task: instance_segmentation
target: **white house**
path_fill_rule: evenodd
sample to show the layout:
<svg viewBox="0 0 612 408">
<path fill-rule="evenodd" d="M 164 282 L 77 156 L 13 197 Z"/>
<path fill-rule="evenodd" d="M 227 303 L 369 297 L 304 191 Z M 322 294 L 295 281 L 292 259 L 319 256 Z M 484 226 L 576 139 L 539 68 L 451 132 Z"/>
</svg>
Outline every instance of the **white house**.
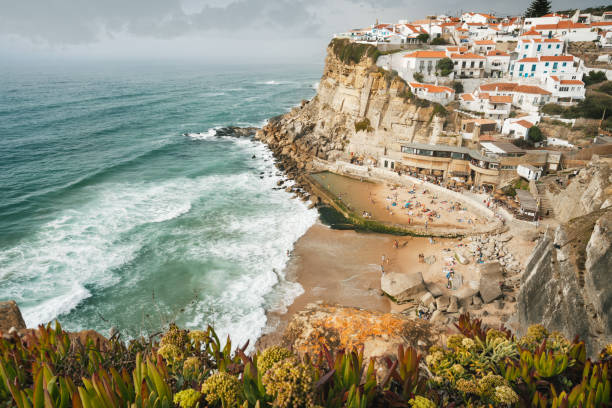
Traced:
<svg viewBox="0 0 612 408">
<path fill-rule="evenodd" d="M 409 72 L 410 73 L 418 72 L 427 75 L 431 75 L 435 73 L 436 65 L 439 60 L 446 57 L 446 51 L 415 51 L 411 53 L 405 54 L 403 58 L 403 72 L 407 77 Z"/>
<path fill-rule="evenodd" d="M 554 38 L 537 38 L 528 37 L 519 39 L 515 52 L 517 52 L 519 59 L 526 58 L 530 58 L 542 56 L 555 56 L 562 55 L 563 51 L 563 43 L 561 40 Z"/>
<path fill-rule="evenodd" d="M 475 53 L 484 54 L 492 50 L 495 50 L 496 44 L 496 42 L 492 40 L 475 40 L 472 47 Z"/>
<path fill-rule="evenodd" d="M 514 78 L 535 78 L 543 81 L 545 77 L 550 75 L 573 74 L 578 74 L 579 68 L 579 59 L 571 55 L 560 55 L 558 56 L 543 56 L 532 58 L 524 58 L 511 62 L 510 67 L 510 76 Z"/>
<path fill-rule="evenodd" d="M 579 23 L 575 23 L 568 20 L 564 20 L 554 24 L 542 24 L 534 26 L 534 30 L 540 33 L 544 37 L 551 38 L 555 37 L 569 41 L 593 41 L 597 39 L 597 34 L 590 25 Z"/>
<path fill-rule="evenodd" d="M 439 103 L 443 105 L 447 105 L 449 103 L 454 99 L 455 93 L 454 89 L 448 87 L 429 84 L 418 83 L 414 82 L 409 82 L 408 84 L 413 94 L 420 98 Z"/>
<path fill-rule="evenodd" d="M 479 78 L 484 77 L 484 74 L 486 58 L 483 56 L 470 53 L 452 53 L 449 58 L 453 61 L 455 76 L 462 78 Z"/>
<path fill-rule="evenodd" d="M 542 170 L 533 166 L 529 164 L 519 164 L 517 167 L 517 174 L 522 177 L 529 181 L 534 180 L 538 180 L 542 174 Z"/>
<path fill-rule="evenodd" d="M 545 78 L 544 85 L 548 91 L 550 91 L 553 97 L 557 102 L 564 103 L 568 103 L 577 102 L 584 99 L 586 91 L 584 82 L 577 79 L 564 79 L 564 77 L 553 75 Z"/>
<path fill-rule="evenodd" d="M 509 69 L 510 61 L 510 55 L 505 52 L 497 50 L 492 50 L 486 53 L 485 74 L 490 77 L 501 77 L 507 73 Z"/>
<path fill-rule="evenodd" d="M 488 93 L 491 95 L 507 95 L 512 96 L 512 105 L 517 107 L 524 112 L 534 113 L 538 113 L 541 106 L 551 101 L 552 96 L 551 92 L 534 85 L 527 85 L 515 83 L 489 83 L 487 84 L 481 84 L 474 93 Z"/>
<path fill-rule="evenodd" d="M 539 122 L 539 116 L 524 116 L 519 118 L 509 118 L 505 120 L 503 124 L 501 133 L 510 137 L 517 139 L 525 139 L 528 137 L 529 129 L 530 129 Z"/>
<path fill-rule="evenodd" d="M 495 23 L 500 20 L 496 17 L 488 14 L 482 13 L 467 12 L 462 14 L 461 20 L 467 23 L 477 23 L 484 24 Z"/>
<path fill-rule="evenodd" d="M 502 120 L 508 117 L 511 110 L 512 96 L 508 95 L 494 95 L 484 92 L 476 92 L 473 94 L 462 94 L 459 100 L 461 107 L 476 112 L 483 112 L 485 118 L 496 120 L 500 125 Z"/>
<path fill-rule="evenodd" d="M 544 25 L 557 24 L 563 19 L 567 18 L 566 16 L 554 13 L 550 14 L 547 14 L 543 16 L 539 17 L 535 17 L 525 18 L 524 24 L 524 28 L 527 32 L 532 28 L 538 25 Z"/>
</svg>

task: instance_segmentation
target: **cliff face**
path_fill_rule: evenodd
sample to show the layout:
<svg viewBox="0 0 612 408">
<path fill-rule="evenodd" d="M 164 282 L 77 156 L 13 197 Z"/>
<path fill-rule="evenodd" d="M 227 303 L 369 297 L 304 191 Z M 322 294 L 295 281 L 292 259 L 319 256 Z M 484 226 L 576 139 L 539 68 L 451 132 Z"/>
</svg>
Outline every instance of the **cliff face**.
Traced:
<svg viewBox="0 0 612 408">
<path fill-rule="evenodd" d="M 520 326 L 523 330 L 532 324 L 542 323 L 550 331 L 559 331 L 569 338 L 579 335 L 585 341 L 589 354 L 594 355 L 612 341 L 612 253 L 612 208 L 606 208 L 575 219 L 557 228 L 553 235 L 542 238 L 532 253 L 522 277 L 522 284 L 518 299 L 518 318 Z"/>
<path fill-rule="evenodd" d="M 599 209 L 612 205 L 612 174 L 607 163 L 599 162 L 601 163 L 594 163 L 581 170 L 578 174 L 566 188 L 548 192 L 548 197 L 553 206 L 554 212 L 557 218 L 562 222 L 566 222 L 573 218 L 582 216 Z"/>
<path fill-rule="evenodd" d="M 293 170 L 302 170 L 312 157 L 327 159 L 348 158 L 350 152 L 377 156 L 385 153 L 384 144 L 396 143 L 400 140 L 425 142 L 440 138 L 445 119 L 434 114 L 434 107 L 421 107 L 405 96 L 406 86 L 402 80 L 387 73 L 378 70 L 373 60 L 365 56 L 357 63 L 343 62 L 331 44 L 328 48 L 324 71 L 317 94 L 311 101 L 304 101 L 301 106 L 284 115 L 273 119 L 257 134 L 257 138 L 267 143 L 281 160 L 290 177 Z M 356 132 L 355 125 L 359 121 L 366 129 Z"/>
</svg>

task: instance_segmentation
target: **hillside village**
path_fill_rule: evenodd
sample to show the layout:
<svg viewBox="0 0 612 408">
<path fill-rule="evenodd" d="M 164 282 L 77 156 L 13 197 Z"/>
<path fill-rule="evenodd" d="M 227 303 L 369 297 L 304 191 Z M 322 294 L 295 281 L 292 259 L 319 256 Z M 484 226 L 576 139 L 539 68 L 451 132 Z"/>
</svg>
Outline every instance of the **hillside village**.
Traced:
<svg viewBox="0 0 612 408">
<path fill-rule="evenodd" d="M 565 186 L 590 160 L 612 156 L 611 86 L 612 72 L 612 11 L 589 13 L 576 10 L 571 13 L 549 13 L 539 17 L 497 16 L 479 12 L 467 12 L 455 17 L 445 15 L 429 16 L 420 20 L 384 24 L 377 22 L 369 27 L 336 34 L 335 40 L 375 46 L 379 55 L 375 64 L 388 76 L 402 78 L 410 89 L 409 96 L 435 106 L 445 119 L 432 122 L 433 132 L 428 138 L 404 138 L 399 131 L 391 138 L 368 133 L 366 128 L 351 141 L 342 158 L 354 165 L 369 166 L 415 177 L 447 187 L 482 191 L 491 193 L 519 217 L 532 220 L 545 215 L 553 217 L 552 208 L 543 192 L 549 184 Z M 511 199 L 501 194 L 515 187 L 519 194 Z"/>
</svg>

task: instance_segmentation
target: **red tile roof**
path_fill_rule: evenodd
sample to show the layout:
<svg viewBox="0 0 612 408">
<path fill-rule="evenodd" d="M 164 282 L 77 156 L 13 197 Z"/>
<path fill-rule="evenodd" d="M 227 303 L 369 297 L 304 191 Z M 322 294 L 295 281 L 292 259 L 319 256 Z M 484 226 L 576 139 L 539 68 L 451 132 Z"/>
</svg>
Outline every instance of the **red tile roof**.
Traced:
<svg viewBox="0 0 612 408">
<path fill-rule="evenodd" d="M 404 58 L 445 58 L 447 54 L 443 51 L 416 51 L 409 54 L 404 55 Z"/>
<path fill-rule="evenodd" d="M 451 59 L 486 59 L 484 58 L 486 57 L 471 53 L 465 53 L 463 54 L 451 54 Z"/>
<path fill-rule="evenodd" d="M 524 120 L 518 120 L 520 121 L 516 121 L 515 123 L 528 129 L 534 126 L 534 124 L 528 121 Z"/>
<path fill-rule="evenodd" d="M 560 21 L 556 24 L 552 24 L 536 25 L 534 29 L 535 31 L 542 30 L 551 30 L 566 29 L 589 28 L 589 26 L 581 23 L 576 23 L 569 21 Z"/>
<path fill-rule="evenodd" d="M 561 84 L 574 85 L 584 85 L 584 82 L 580 80 L 561 80 L 560 82 Z"/>
<path fill-rule="evenodd" d="M 573 56 L 569 55 L 565 56 L 542 56 L 540 57 L 540 61 L 565 61 L 569 61 L 573 62 L 574 58 Z"/>
<path fill-rule="evenodd" d="M 524 58 L 517 61 L 518 62 L 538 62 L 538 58 Z"/>
<path fill-rule="evenodd" d="M 490 102 L 495 103 L 512 103 L 512 96 L 493 95 L 489 97 Z"/>
<path fill-rule="evenodd" d="M 469 94 L 465 93 L 467 94 L 463 94 L 459 97 L 462 97 L 460 98 L 466 101 L 474 101 L 474 99 L 473 95 Z"/>
<path fill-rule="evenodd" d="M 448 87 L 440 86 L 429 84 L 418 83 L 414 82 L 410 82 L 409 85 L 414 88 L 422 88 L 426 89 L 429 93 L 442 93 L 446 92 L 453 93 L 455 92 L 454 89 Z"/>
<path fill-rule="evenodd" d="M 489 40 L 477 40 L 479 41 L 474 41 L 474 44 L 479 45 L 494 45 L 496 44 L 495 41 Z"/>
<path fill-rule="evenodd" d="M 502 51 L 496 50 L 491 50 L 487 52 L 487 56 L 511 56 L 507 53 Z"/>
<path fill-rule="evenodd" d="M 483 84 L 479 86 L 480 91 L 490 91 L 513 92 L 526 93 L 531 94 L 535 94 L 550 95 L 551 93 L 539 87 L 530 85 L 520 85 L 516 83 L 489 83 L 487 84 Z"/>
<path fill-rule="evenodd" d="M 524 36 L 541 36 L 540 32 L 535 31 L 533 28 L 527 32 L 521 35 Z"/>
</svg>

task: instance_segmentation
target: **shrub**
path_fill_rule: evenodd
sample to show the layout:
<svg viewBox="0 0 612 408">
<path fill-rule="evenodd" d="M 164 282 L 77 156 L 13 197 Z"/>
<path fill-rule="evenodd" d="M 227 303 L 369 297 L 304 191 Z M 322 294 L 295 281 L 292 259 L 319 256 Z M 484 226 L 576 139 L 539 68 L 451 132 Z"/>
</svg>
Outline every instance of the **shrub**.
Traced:
<svg viewBox="0 0 612 408">
<path fill-rule="evenodd" d="M 445 117 L 448 113 L 444 106 L 438 103 L 434 103 L 433 115 L 436 116 Z"/>
<path fill-rule="evenodd" d="M 542 113 L 549 115 L 561 115 L 565 110 L 563 106 L 553 103 L 549 103 L 544 105 L 541 109 Z"/>
<path fill-rule="evenodd" d="M 529 129 L 528 133 L 528 137 L 531 142 L 535 144 L 540 142 L 544 140 L 544 136 L 538 126 L 533 126 Z"/>
<path fill-rule="evenodd" d="M 164 336 L 164 345 L 179 348 L 166 359 L 158 353 L 159 344 L 154 340 L 140 340 L 126 345 L 114 339 L 105 343 L 89 341 L 84 345 L 70 338 L 58 324 L 42 326 L 20 338 L 17 334 L 0 337 L 0 407 L 132 407 L 151 408 L 176 406 L 190 408 L 199 406 L 252 408 L 257 407 L 384 407 L 489 406 L 586 407 L 601 408 L 611 406 L 610 390 L 612 378 L 612 343 L 602 350 L 597 360 L 586 359 L 585 343 L 576 338 L 572 341 L 539 325 L 531 326 L 524 337 L 518 338 L 505 328 L 494 329 L 484 326 L 480 320 L 461 315 L 456 326 L 460 334 L 450 335 L 445 346 L 432 346 L 424 357 L 414 349 L 400 345 L 394 358 L 383 358 L 377 361 L 387 374 L 377 379 L 374 360 L 364 361 L 363 350 L 330 350 L 323 343 L 319 357 L 301 359 L 278 346 L 247 356 L 244 347 L 233 350 L 229 338 L 223 346 L 212 328 L 202 331 L 188 331 L 172 326 Z M 199 363 L 198 376 L 187 380 L 182 374 L 184 363 L 195 358 Z M 517 181 L 512 188 L 521 188 L 526 181 Z M 77 381 L 73 380 L 79 374 L 84 375 Z"/>
<path fill-rule="evenodd" d="M 422 33 L 417 36 L 417 40 L 423 43 L 428 41 L 430 36 L 426 33 Z"/>
<path fill-rule="evenodd" d="M 457 94 L 462 93 L 464 92 L 464 88 L 462 82 L 458 81 L 453 81 L 451 84 L 452 88 L 454 89 Z"/>
<path fill-rule="evenodd" d="M 445 45 L 449 43 L 444 39 L 445 38 L 440 37 L 437 37 L 433 39 L 430 44 L 433 45 Z"/>
<path fill-rule="evenodd" d="M 370 124 L 369 118 L 365 118 L 360 121 L 356 122 L 355 123 L 355 132 L 364 131 L 370 132 L 374 130 L 373 129 Z"/>
<path fill-rule="evenodd" d="M 442 76 L 448 76 L 453 70 L 454 66 L 453 62 L 450 58 L 446 57 L 441 59 L 436 63 L 436 69 L 440 74 Z"/>
<path fill-rule="evenodd" d="M 347 39 L 333 39 L 331 42 L 332 49 L 335 55 L 343 62 L 347 64 L 351 63 L 356 64 L 360 62 L 364 57 L 371 58 L 373 62 L 376 62 L 380 53 L 377 47 L 367 44 L 360 44 L 354 43 Z"/>
<path fill-rule="evenodd" d="M 418 72 L 415 72 L 413 75 L 414 80 L 418 82 L 423 82 L 424 77 L 422 73 Z"/>
<path fill-rule="evenodd" d="M 605 72 L 601 71 L 590 71 L 589 73 L 584 75 L 582 79 L 586 86 L 587 86 L 605 81 L 607 80 Z"/>
<path fill-rule="evenodd" d="M 598 88 L 598 90 L 612 96 L 612 81 L 608 81 L 602 85 Z"/>
</svg>

